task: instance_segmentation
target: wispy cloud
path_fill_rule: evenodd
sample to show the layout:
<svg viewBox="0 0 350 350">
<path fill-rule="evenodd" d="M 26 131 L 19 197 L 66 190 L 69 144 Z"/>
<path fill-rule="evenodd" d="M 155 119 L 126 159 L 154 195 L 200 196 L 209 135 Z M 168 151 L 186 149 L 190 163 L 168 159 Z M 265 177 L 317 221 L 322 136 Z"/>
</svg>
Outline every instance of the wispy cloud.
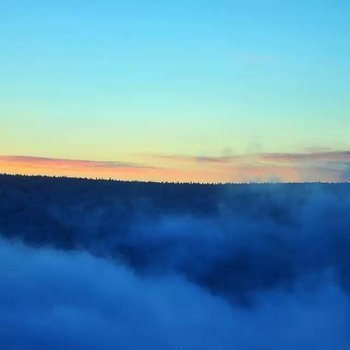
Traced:
<svg viewBox="0 0 350 350">
<path fill-rule="evenodd" d="M 207 163 L 222 164 L 226 164 L 242 159 L 246 159 L 247 157 L 246 155 L 242 156 L 215 156 L 193 155 L 170 154 L 169 154 L 149 154 L 144 156 L 158 160 L 170 162 L 196 163 Z"/>
<path fill-rule="evenodd" d="M 0 172 L 32 174 L 60 175 L 110 178 L 136 180 L 165 181 L 194 182 L 258 182 L 273 181 L 294 182 L 315 181 L 336 182 L 349 181 L 350 151 L 336 151 L 327 150 L 323 151 L 314 151 L 295 153 L 255 153 L 236 155 L 212 156 L 200 155 L 162 154 L 146 154 L 140 155 L 141 162 L 107 161 L 63 159 L 44 157 L 6 155 L 0 156 Z"/>
<path fill-rule="evenodd" d="M 344 172 L 350 165 L 350 151 L 334 151 L 327 149 L 316 149 L 313 151 L 284 153 L 270 152 L 253 153 L 237 155 L 213 156 L 166 154 L 154 154 L 148 156 L 154 159 L 171 164 L 176 163 L 179 167 L 182 163 L 185 166 L 191 165 L 197 167 L 214 169 L 231 175 L 233 181 L 261 181 L 273 179 L 279 179 L 282 181 L 343 181 L 346 177 Z"/>
<path fill-rule="evenodd" d="M 315 152 L 309 151 L 311 152 L 287 153 L 270 152 L 258 153 L 253 153 L 240 155 L 218 156 L 187 155 L 171 154 L 152 154 L 148 156 L 153 158 L 171 161 L 193 162 L 208 163 L 222 163 L 226 164 L 232 162 L 249 160 L 262 161 L 285 162 L 290 162 L 292 163 L 302 161 L 350 161 L 350 151 L 319 151 Z"/>
<path fill-rule="evenodd" d="M 49 175 L 100 178 L 111 178 L 123 180 L 167 181 L 176 182 L 188 182 L 192 181 L 203 182 L 217 182 L 221 181 L 221 177 L 214 173 L 209 169 L 183 169 L 174 167 L 170 164 L 165 167 L 156 164 L 152 164 L 137 162 L 109 161 L 66 159 L 43 157 L 11 155 L 2 155 L 0 158 L 0 172 L 5 173 L 10 173 L 34 175 Z"/>
<path fill-rule="evenodd" d="M 151 180 L 159 172 L 163 170 L 156 166 L 133 162 L 113 161 L 100 161 L 90 160 L 68 159 L 53 158 L 45 157 L 23 156 L 4 155 L 0 157 L 0 172 L 11 173 L 16 173 L 32 175 L 48 175 L 67 176 L 80 177 L 103 178 L 112 178 L 126 180 L 144 179 Z"/>
<path fill-rule="evenodd" d="M 262 160 L 267 160 L 277 162 L 290 162 L 313 161 L 350 161 L 350 151 L 324 151 L 322 152 L 315 152 L 293 153 L 263 153 L 258 155 L 258 158 Z"/>
<path fill-rule="evenodd" d="M 130 162 L 110 161 L 79 160 L 73 159 L 66 159 L 45 157 L 25 156 L 11 156 L 6 155 L 4 156 L 0 156 L 0 162 L 5 162 L 17 164 L 29 165 L 33 167 L 49 167 L 53 166 L 63 168 L 88 168 L 123 169 L 127 168 L 138 169 L 155 169 L 155 167 L 137 163 Z"/>
</svg>

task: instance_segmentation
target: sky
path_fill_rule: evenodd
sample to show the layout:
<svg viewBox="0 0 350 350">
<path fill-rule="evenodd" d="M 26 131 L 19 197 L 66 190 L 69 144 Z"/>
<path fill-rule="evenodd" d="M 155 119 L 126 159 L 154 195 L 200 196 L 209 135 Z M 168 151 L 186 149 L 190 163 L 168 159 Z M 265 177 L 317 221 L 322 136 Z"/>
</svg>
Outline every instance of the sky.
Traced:
<svg viewBox="0 0 350 350">
<path fill-rule="evenodd" d="M 350 3 L 344 0 L 236 0 L 121 1 L 63 0 L 3 0 L 0 6 L 0 172 L 134 180 L 196 182 L 323 181 L 350 181 L 350 25 L 349 21 Z"/>
</svg>

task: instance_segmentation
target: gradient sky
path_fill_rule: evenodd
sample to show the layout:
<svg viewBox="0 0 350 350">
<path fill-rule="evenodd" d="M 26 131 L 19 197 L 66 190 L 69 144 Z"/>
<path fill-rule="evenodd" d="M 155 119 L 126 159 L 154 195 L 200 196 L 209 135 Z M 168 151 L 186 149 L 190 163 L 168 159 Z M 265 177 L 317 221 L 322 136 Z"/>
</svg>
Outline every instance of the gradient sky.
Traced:
<svg viewBox="0 0 350 350">
<path fill-rule="evenodd" d="M 204 182 L 239 181 L 349 181 L 350 175 L 350 1 L 341 0 L 240 0 L 180 0 L 176 1 L 156 0 L 133 1 L 101 0 L 5 0 L 0 2 L 0 172 L 97 177 L 166 181 L 199 181 Z"/>
</svg>

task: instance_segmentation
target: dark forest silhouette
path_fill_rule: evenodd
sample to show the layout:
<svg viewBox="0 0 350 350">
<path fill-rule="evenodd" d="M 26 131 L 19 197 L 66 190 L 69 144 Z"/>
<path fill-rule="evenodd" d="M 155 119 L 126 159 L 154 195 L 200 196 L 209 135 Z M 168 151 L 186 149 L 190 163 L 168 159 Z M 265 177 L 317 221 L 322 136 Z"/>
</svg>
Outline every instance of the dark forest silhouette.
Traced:
<svg viewBox="0 0 350 350">
<path fill-rule="evenodd" d="M 242 349 L 295 349 L 305 348 L 346 350 L 349 344 L 347 329 L 350 305 L 350 184 L 186 184 L 152 183 L 27 176 L 0 175 L 0 264 L 0 281 L 5 288 L 0 293 L 0 307 L 3 311 L 3 321 L 14 318 L 8 329 L 0 329 L 0 348 L 13 349 L 20 333 L 22 348 L 62 349 L 61 337 L 69 332 L 66 328 L 45 339 L 45 330 L 51 335 L 51 324 L 55 324 L 51 309 L 62 304 L 82 315 L 81 323 L 89 319 L 91 338 L 85 338 L 77 331 L 65 348 L 114 349 L 109 339 L 123 349 L 139 349 L 145 332 L 154 349 L 175 349 L 178 343 L 180 349 L 231 349 L 233 344 Z M 150 329 L 139 326 L 139 304 L 149 308 Z M 133 320 L 121 319 L 120 308 L 126 298 L 130 304 L 128 313 Z M 158 309 L 171 310 L 160 327 L 156 322 Z M 114 330 L 123 324 L 123 334 L 129 334 L 125 344 Z M 106 324 L 100 329 L 99 317 L 92 313 L 90 305 L 100 312 Z M 26 321 L 22 314 L 28 307 L 34 321 Z M 335 326 L 320 322 L 320 314 Z M 42 318 L 46 321 L 36 328 L 33 323 Z M 274 327 L 280 323 L 279 337 L 274 334 Z M 244 327 L 242 338 L 233 330 Z M 187 329 L 179 333 L 173 322 Z M 188 303 L 186 307 L 176 307 L 177 303 Z M 309 326 L 298 327 L 306 321 Z M 199 318 L 188 321 L 202 312 Z"/>
</svg>

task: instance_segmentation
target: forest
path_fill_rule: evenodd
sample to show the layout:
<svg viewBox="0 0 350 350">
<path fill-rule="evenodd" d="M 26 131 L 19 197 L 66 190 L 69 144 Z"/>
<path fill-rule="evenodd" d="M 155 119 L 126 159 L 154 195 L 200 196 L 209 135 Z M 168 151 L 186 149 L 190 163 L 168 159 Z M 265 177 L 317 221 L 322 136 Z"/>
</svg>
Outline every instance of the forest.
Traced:
<svg viewBox="0 0 350 350">
<path fill-rule="evenodd" d="M 132 182 L 11 175 L 0 175 L 0 347 L 4 349 L 107 349 L 141 349 L 146 342 L 153 349 L 335 349 L 348 349 L 350 345 L 349 327 L 350 313 L 350 184 L 309 183 L 299 184 L 187 184 Z"/>
</svg>

